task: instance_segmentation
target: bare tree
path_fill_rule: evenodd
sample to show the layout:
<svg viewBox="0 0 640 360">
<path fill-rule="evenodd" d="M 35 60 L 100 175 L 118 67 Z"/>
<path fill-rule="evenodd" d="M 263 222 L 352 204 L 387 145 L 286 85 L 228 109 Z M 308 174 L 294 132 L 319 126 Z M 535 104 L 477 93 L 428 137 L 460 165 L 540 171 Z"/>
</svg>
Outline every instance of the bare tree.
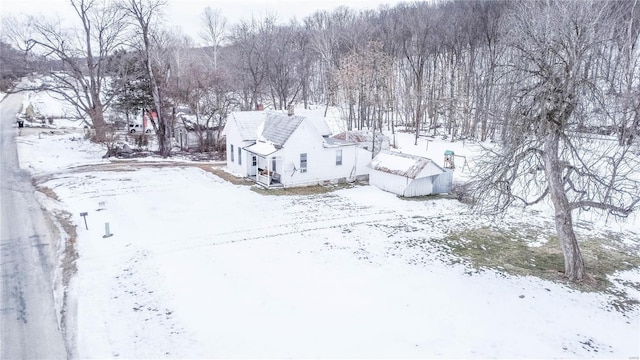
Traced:
<svg viewBox="0 0 640 360">
<path fill-rule="evenodd" d="M 13 40 L 23 45 L 23 49 L 47 60 L 56 61 L 62 66 L 51 68 L 47 71 L 39 68 L 52 80 L 45 82 L 35 90 L 46 90 L 56 94 L 61 99 L 76 107 L 81 115 L 87 115 L 96 130 L 96 140 L 101 141 L 105 139 L 106 127 L 104 112 L 113 97 L 105 98 L 103 90 L 108 69 L 107 63 L 114 51 L 122 47 L 121 35 L 125 25 L 123 14 L 117 6 L 107 5 L 103 2 L 94 0 L 70 0 L 69 2 L 81 24 L 80 29 L 65 29 L 55 22 L 48 22 L 43 19 L 31 18 L 25 28 L 14 28 Z"/>
<path fill-rule="evenodd" d="M 335 105 L 338 89 L 338 85 L 334 76 L 336 70 L 340 68 L 342 56 L 358 48 L 358 40 L 364 46 L 368 41 L 359 36 L 366 33 L 366 27 L 356 25 L 356 13 L 343 5 L 331 12 L 318 11 L 305 19 L 305 30 L 308 34 L 309 42 L 308 46 L 316 61 L 316 75 L 309 86 L 315 90 L 312 97 L 319 103 L 324 101 L 326 114 L 330 105 Z"/>
<path fill-rule="evenodd" d="M 432 13 L 430 6 L 423 4 L 415 3 L 412 5 L 404 5 L 402 15 L 399 19 L 400 23 L 400 39 L 402 46 L 402 54 L 409 70 L 409 88 L 410 104 L 414 110 L 413 113 L 415 129 L 415 144 L 417 145 L 421 123 L 422 124 L 425 111 L 427 94 L 426 91 L 425 77 L 429 63 L 429 57 L 433 50 L 434 39 L 433 34 L 432 21 L 427 20 Z"/>
<path fill-rule="evenodd" d="M 501 41 L 502 37 L 500 24 L 507 4 L 501 1 L 473 2 L 473 17 L 477 18 L 476 29 L 480 44 L 479 53 L 473 70 L 476 77 L 472 91 L 474 103 L 474 112 L 468 135 L 477 139 L 477 132 L 478 122 L 480 126 L 480 140 L 485 141 L 489 137 L 490 133 L 495 131 L 498 121 L 489 121 L 497 118 L 497 106 L 501 103 L 496 97 L 495 84 L 499 75 L 497 71 L 500 59 L 505 49 Z"/>
<path fill-rule="evenodd" d="M 514 203 L 530 205 L 549 198 L 555 211 L 554 219 L 559 242 L 564 256 L 564 274 L 572 281 L 582 280 L 585 275 L 584 263 L 573 226 L 573 211 L 581 209 L 598 209 L 615 216 L 628 216 L 640 203 L 640 181 L 635 173 L 640 165 L 638 155 L 632 153 L 630 144 L 620 144 L 613 138 L 593 138 L 577 131 L 579 123 L 586 120 L 593 124 L 601 124 L 607 121 L 607 113 L 622 110 L 618 108 L 603 109 L 602 104 L 616 104 L 607 100 L 613 95 L 601 90 L 602 78 L 590 65 L 602 54 L 602 44 L 612 40 L 607 36 L 606 25 L 619 20 L 606 16 L 609 4 L 596 1 L 571 2 L 557 1 L 520 2 L 511 13 L 507 24 L 511 34 L 508 45 L 512 54 L 503 89 L 502 98 L 514 102 L 509 120 L 510 127 L 503 146 L 489 149 L 478 165 L 479 173 L 475 185 L 475 197 L 481 208 L 502 211 Z M 636 80 L 640 70 L 636 66 L 635 73 Z"/>
<path fill-rule="evenodd" d="M 208 79 L 207 87 L 202 91 L 202 95 L 197 100 L 197 106 L 200 120 L 205 126 L 201 128 L 206 130 L 206 137 L 201 134 L 198 137 L 207 145 L 207 150 L 211 150 L 210 145 L 215 145 L 215 150 L 224 150 L 224 146 L 221 146 L 220 137 L 228 116 L 232 109 L 238 105 L 238 101 L 234 96 L 231 85 L 231 80 L 226 72 L 219 69 L 212 74 Z"/>
<path fill-rule="evenodd" d="M 243 96 L 244 102 L 243 106 L 244 110 L 248 110 L 255 109 L 261 101 L 266 83 L 268 74 L 266 57 L 272 44 L 268 36 L 273 30 L 275 26 L 275 18 L 271 17 L 267 17 L 263 19 L 257 19 L 252 17 L 249 21 L 243 21 L 233 29 L 231 36 L 230 55 L 233 59 L 231 63 L 234 73 L 242 87 Z"/>
<path fill-rule="evenodd" d="M 19 51 L 3 41 L 0 41 L 0 90 L 5 92 L 13 88 L 16 82 L 23 76 L 28 74 L 27 62 L 27 58 L 23 52 Z"/>
<path fill-rule="evenodd" d="M 341 67 L 337 70 L 335 76 L 339 89 L 338 93 L 348 109 L 348 118 L 347 129 L 352 130 L 354 123 L 359 131 L 365 127 L 381 129 L 382 112 L 388 102 L 386 98 L 393 78 L 392 59 L 382 51 L 382 43 L 372 41 L 360 52 L 352 52 L 343 58 Z"/>
<path fill-rule="evenodd" d="M 630 144 L 640 136 L 640 79 L 638 79 L 638 67 L 640 67 L 640 0 L 623 2 L 616 2 L 610 7 L 614 18 L 619 19 L 611 27 L 611 37 L 615 40 L 606 51 L 614 58 L 609 65 L 621 71 L 610 71 L 608 76 L 609 84 L 609 91 L 614 95 L 611 100 L 615 103 L 614 108 L 623 110 L 609 113 L 618 134 L 621 145 L 625 143 Z M 609 109 L 613 104 L 604 104 Z"/>
<path fill-rule="evenodd" d="M 297 35 L 298 30 L 296 24 L 288 26 L 280 26 L 273 28 L 270 32 L 265 34 L 265 40 L 271 43 L 264 58 L 267 75 L 267 81 L 271 95 L 273 106 L 276 109 L 285 109 L 293 103 L 294 103 L 303 87 L 304 81 L 304 62 L 300 61 L 303 49 L 298 42 L 300 39 Z"/>
<path fill-rule="evenodd" d="M 312 97 L 317 103 L 324 102 L 327 108 L 333 95 L 331 83 L 332 68 L 339 63 L 338 59 L 337 42 L 337 29 L 333 22 L 329 13 L 325 11 L 319 11 L 304 19 L 305 30 L 309 38 L 309 45 L 311 52 L 315 55 L 317 71 L 317 75 L 310 80 L 312 90 Z"/>
<path fill-rule="evenodd" d="M 226 27 L 227 21 L 219 9 L 213 9 L 210 7 L 206 7 L 202 15 L 202 19 L 205 29 L 201 34 L 201 37 L 205 40 L 207 44 L 213 46 L 213 67 L 215 71 L 218 67 L 218 49 L 225 37 Z"/>
<path fill-rule="evenodd" d="M 158 74 L 154 70 L 154 66 L 152 57 L 153 45 L 151 37 L 151 33 L 153 24 L 160 15 L 163 8 L 166 4 L 166 0 L 124 0 L 121 6 L 136 25 L 137 34 L 141 37 L 143 54 L 149 78 L 152 96 L 157 117 L 157 123 L 153 123 L 154 127 L 158 136 L 159 148 L 160 154 L 164 157 L 170 156 L 171 152 L 172 142 L 171 144 L 170 119 L 163 112 L 163 106 L 158 84 Z"/>
</svg>

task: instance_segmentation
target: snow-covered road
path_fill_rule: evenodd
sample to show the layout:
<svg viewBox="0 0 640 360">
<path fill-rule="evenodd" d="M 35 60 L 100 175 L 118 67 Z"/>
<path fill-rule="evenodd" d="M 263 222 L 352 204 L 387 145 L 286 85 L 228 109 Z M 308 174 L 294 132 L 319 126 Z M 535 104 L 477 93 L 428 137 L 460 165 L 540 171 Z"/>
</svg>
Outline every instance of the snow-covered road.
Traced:
<svg viewBox="0 0 640 360">
<path fill-rule="evenodd" d="M 53 234 L 35 197 L 29 173 L 19 169 L 16 148 L 15 137 L 18 131 L 15 127 L 15 115 L 22 101 L 22 94 L 13 94 L 4 98 L 0 104 L 1 148 L 0 172 L 1 190 L 1 215 L 0 271 L 1 275 L 0 296 L 1 301 L 0 306 L 1 327 L 0 336 L 0 359 L 63 359 L 67 357 L 63 335 L 59 328 L 54 303 L 54 274 L 57 263 L 56 247 L 58 239 Z"/>
</svg>

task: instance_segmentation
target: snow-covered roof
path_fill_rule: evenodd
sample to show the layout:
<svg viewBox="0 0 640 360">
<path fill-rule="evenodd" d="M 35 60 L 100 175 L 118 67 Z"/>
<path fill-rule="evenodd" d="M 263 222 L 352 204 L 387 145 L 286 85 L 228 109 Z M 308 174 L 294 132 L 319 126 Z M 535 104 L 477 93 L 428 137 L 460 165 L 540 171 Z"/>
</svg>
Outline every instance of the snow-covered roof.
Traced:
<svg viewBox="0 0 640 360">
<path fill-rule="evenodd" d="M 309 124 L 315 129 L 317 133 L 324 137 L 332 135 L 332 131 L 327 122 L 327 120 L 324 116 L 324 109 L 301 109 L 295 108 L 295 116 L 301 116 L 305 118 L 305 121 Z"/>
<path fill-rule="evenodd" d="M 307 117 L 306 120 L 316 131 L 319 134 L 324 137 L 326 136 L 330 136 L 332 133 L 326 121 L 321 117 Z"/>
<path fill-rule="evenodd" d="M 264 120 L 264 111 L 239 111 L 237 112 L 233 112 L 230 114 L 228 122 L 234 122 L 236 127 L 238 130 L 243 141 L 255 141 L 258 137 L 258 130 L 259 126 Z"/>
<path fill-rule="evenodd" d="M 231 113 L 228 120 L 228 124 L 234 124 L 238 130 L 243 141 L 252 141 L 261 140 L 272 143 L 277 148 L 282 147 L 284 144 L 303 121 L 316 131 L 318 135 L 324 137 L 331 135 L 331 131 L 329 127 L 322 117 L 314 116 L 308 117 L 300 115 L 296 115 L 290 116 L 285 113 L 274 111 L 240 111 Z"/>
<path fill-rule="evenodd" d="M 271 143 L 269 142 L 259 141 L 254 144 L 250 146 L 243 148 L 247 151 L 258 155 L 264 156 L 267 156 L 279 150 Z"/>
<path fill-rule="evenodd" d="M 445 171 L 430 159 L 419 156 L 412 155 L 389 151 L 383 150 L 367 165 L 372 169 L 413 179 L 441 174 Z"/>
<path fill-rule="evenodd" d="M 305 118 L 301 116 L 287 116 L 289 115 L 273 112 L 262 113 L 266 115 L 264 122 L 264 127 L 261 134 L 263 139 L 268 141 L 279 147 L 283 146 L 284 144 Z"/>
</svg>

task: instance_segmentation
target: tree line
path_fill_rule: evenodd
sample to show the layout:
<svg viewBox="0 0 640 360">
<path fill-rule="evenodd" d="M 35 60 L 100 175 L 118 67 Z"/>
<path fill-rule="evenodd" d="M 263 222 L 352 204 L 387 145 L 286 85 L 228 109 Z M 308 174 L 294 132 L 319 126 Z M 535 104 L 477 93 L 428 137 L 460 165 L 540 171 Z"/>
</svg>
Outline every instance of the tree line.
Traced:
<svg viewBox="0 0 640 360">
<path fill-rule="evenodd" d="M 92 121 L 99 135 L 104 125 L 102 112 L 112 106 L 128 111 L 143 107 L 158 109 L 159 116 L 170 118 L 173 107 L 189 105 L 200 120 L 222 125 L 230 110 L 250 110 L 262 106 L 275 109 L 285 109 L 292 105 L 307 107 L 311 104 L 340 107 L 348 129 L 400 126 L 414 128 L 416 137 L 422 133 L 443 133 L 454 139 L 463 138 L 500 141 L 509 133 L 509 114 L 515 110 L 518 83 L 527 80 L 514 77 L 514 67 L 523 60 L 519 42 L 518 33 L 529 22 L 548 23 L 547 31 L 556 31 L 551 26 L 561 14 L 545 15 L 545 7 L 555 6 L 556 1 L 461 0 L 407 3 L 364 11 L 341 7 L 331 11 L 318 11 L 300 21 L 292 20 L 287 23 L 272 16 L 246 19 L 229 26 L 220 10 L 207 8 L 201 13 L 202 39 L 208 46 L 197 48 L 189 37 L 160 26 L 166 4 L 163 0 L 103 2 L 94 0 L 71 0 L 78 26 L 65 28 L 60 24 L 43 18 L 3 19 L 12 23 L 7 37 L 38 67 L 49 62 L 48 75 L 55 79 L 51 87 L 79 107 Z M 558 7 L 587 9 L 599 15 L 598 38 L 585 45 L 596 53 L 584 69 L 588 78 L 612 95 L 607 99 L 624 108 L 596 122 L 583 117 L 576 127 L 618 132 L 621 142 L 637 135 L 640 92 L 638 85 L 638 53 L 640 5 L 634 1 L 568 2 Z M 15 51 L 4 51 L 3 77 L 16 73 Z M 549 51 L 572 43 L 545 43 Z M 545 41 L 544 32 L 528 40 Z M 529 20 L 516 15 L 525 11 L 532 16 Z"/>
</svg>

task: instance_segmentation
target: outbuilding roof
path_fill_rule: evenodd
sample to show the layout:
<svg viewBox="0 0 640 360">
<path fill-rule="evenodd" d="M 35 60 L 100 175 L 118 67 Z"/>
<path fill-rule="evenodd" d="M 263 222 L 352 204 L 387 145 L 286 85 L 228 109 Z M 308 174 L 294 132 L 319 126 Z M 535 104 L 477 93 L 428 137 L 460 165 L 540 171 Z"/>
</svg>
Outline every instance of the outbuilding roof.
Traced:
<svg viewBox="0 0 640 360">
<path fill-rule="evenodd" d="M 444 172 L 444 170 L 430 159 L 424 157 L 383 150 L 370 162 L 368 166 L 373 169 L 379 171 L 397 175 L 413 179 L 438 175 Z"/>
</svg>

